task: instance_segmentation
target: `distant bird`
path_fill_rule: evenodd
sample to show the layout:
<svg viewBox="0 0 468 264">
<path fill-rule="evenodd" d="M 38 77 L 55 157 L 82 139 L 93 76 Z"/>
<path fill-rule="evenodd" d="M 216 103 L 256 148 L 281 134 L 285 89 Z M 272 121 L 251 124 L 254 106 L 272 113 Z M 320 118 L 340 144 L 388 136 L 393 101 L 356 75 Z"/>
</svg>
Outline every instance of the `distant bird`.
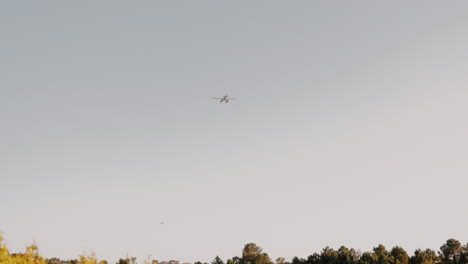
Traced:
<svg viewBox="0 0 468 264">
<path fill-rule="evenodd" d="M 235 100 L 237 98 L 233 98 L 226 94 L 227 95 L 225 95 L 222 97 L 212 97 L 212 99 L 220 100 L 219 101 L 220 103 L 225 102 L 223 103 L 228 103 L 230 99 L 231 100 Z"/>
</svg>

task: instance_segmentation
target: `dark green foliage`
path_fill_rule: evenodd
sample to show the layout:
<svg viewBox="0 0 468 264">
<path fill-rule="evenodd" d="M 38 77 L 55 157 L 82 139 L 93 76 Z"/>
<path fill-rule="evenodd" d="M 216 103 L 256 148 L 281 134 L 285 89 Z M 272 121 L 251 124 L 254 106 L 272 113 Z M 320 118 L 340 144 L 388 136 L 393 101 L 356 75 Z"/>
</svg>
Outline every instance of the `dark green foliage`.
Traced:
<svg viewBox="0 0 468 264">
<path fill-rule="evenodd" d="M 380 244 L 379 246 L 374 248 L 373 250 L 374 252 L 372 257 L 373 257 L 374 264 L 390 264 L 388 252 L 384 246 Z"/>
<path fill-rule="evenodd" d="M 298 258 L 299 257 L 293 257 L 292 262 L 292 264 L 306 264 L 306 260 Z"/>
<path fill-rule="evenodd" d="M 214 257 L 216 258 L 210 263 L 213 264 L 224 264 L 224 263 L 220 257 L 218 256 Z"/>
<path fill-rule="evenodd" d="M 341 246 L 338 250 L 338 263 L 341 264 L 356 264 L 359 258 L 359 254 L 353 249 L 348 249 L 347 247 L 343 246 Z"/>
<path fill-rule="evenodd" d="M 306 263 L 309 264 L 319 264 L 323 263 L 321 261 L 321 256 L 317 253 L 315 253 L 311 255 L 307 258 Z"/>
<path fill-rule="evenodd" d="M 460 255 L 460 264 L 468 264 L 468 243 L 462 247 L 462 251 Z"/>
<path fill-rule="evenodd" d="M 448 239 L 445 244 L 440 247 L 441 252 L 439 252 L 440 258 L 443 264 L 459 264 L 460 260 L 460 256 L 463 251 L 463 248 L 461 244 L 458 240 L 452 239 Z"/>
<path fill-rule="evenodd" d="M 263 252 L 262 248 L 254 243 L 249 243 L 245 245 L 242 251 L 242 257 L 235 256 L 225 262 L 217 255 L 210 264 L 468 264 L 468 244 L 464 245 L 457 240 L 452 238 L 447 240 L 440 248 L 439 252 L 429 249 L 424 250 L 420 249 L 415 250 L 413 255 L 410 257 L 402 247 L 396 246 L 389 251 L 381 244 L 373 248 L 371 252 L 366 252 L 362 253 L 354 249 L 342 246 L 337 250 L 330 247 L 324 247 L 320 253 L 314 253 L 308 256 L 307 259 L 295 257 L 289 263 L 284 257 L 278 257 L 274 263 L 267 253 Z M 33 246 L 25 253 L 14 253 L 10 254 L 5 246 L 0 243 L 0 257 L 0 263 L 21 264 L 21 262 L 7 261 L 1 259 L 7 257 L 19 259 L 33 253 L 39 256 L 37 250 L 37 246 Z M 37 264 L 87 264 L 85 263 L 97 264 L 97 259 L 93 254 L 92 259 L 81 256 L 81 260 L 62 260 L 58 258 L 43 259 L 41 256 Z M 123 259 L 121 257 L 116 264 L 138 264 L 135 257 Z M 100 260 L 98 264 L 109 264 L 104 260 Z M 193 264 L 209 264 L 198 261 Z M 152 264 L 159 264 L 154 259 Z"/>
<path fill-rule="evenodd" d="M 322 251 L 320 255 L 322 264 L 338 264 L 338 252 L 331 248 L 327 247 L 325 247 Z"/>
<path fill-rule="evenodd" d="M 436 253 L 436 252 L 430 249 L 423 250 L 419 249 L 417 249 L 414 254 L 410 259 L 410 264 L 435 264 L 439 262 L 439 258 Z"/>
<path fill-rule="evenodd" d="M 372 254 L 373 253 L 368 252 L 366 252 L 362 254 L 358 262 L 358 264 L 374 264 L 374 260 Z"/>
<path fill-rule="evenodd" d="M 403 248 L 396 246 L 392 248 L 392 249 L 390 252 L 390 256 L 389 261 L 390 259 L 390 264 L 409 264 L 409 257 L 407 253 Z"/>
</svg>

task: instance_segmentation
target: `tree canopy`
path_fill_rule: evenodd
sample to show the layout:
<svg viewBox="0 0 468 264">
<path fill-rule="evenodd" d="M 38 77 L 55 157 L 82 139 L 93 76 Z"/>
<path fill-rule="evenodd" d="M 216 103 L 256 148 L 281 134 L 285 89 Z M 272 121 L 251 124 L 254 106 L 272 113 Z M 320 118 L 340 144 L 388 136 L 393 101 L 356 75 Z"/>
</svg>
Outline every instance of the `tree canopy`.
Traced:
<svg viewBox="0 0 468 264">
<path fill-rule="evenodd" d="M 440 248 L 438 252 L 431 249 L 419 249 L 415 250 L 413 255 L 409 256 L 407 252 L 401 247 L 395 245 L 389 252 L 382 243 L 375 247 L 370 251 L 361 253 L 359 250 L 342 246 L 336 250 L 330 247 L 324 247 L 320 253 L 313 253 L 306 258 L 293 257 L 290 263 L 284 257 L 278 257 L 274 263 L 267 253 L 263 252 L 262 248 L 254 243 L 249 243 L 244 245 L 241 257 L 235 256 L 227 260 L 226 264 L 468 264 L 468 244 L 463 244 L 456 239 L 450 238 Z M 34 243 L 26 248 L 25 252 L 15 253 L 10 252 L 0 233 L 0 264 L 109 264 L 104 260 L 99 260 L 94 253 L 80 255 L 78 259 L 66 260 L 62 260 L 58 258 L 53 258 L 45 259 L 40 255 L 38 246 Z M 136 258 L 121 258 L 115 264 L 137 264 Z M 226 263 L 217 255 L 210 264 L 224 264 Z M 197 261 L 193 264 L 207 264 L 209 263 Z M 159 262 L 153 259 L 152 264 L 156 264 Z M 150 263 L 149 258 L 145 263 Z"/>
</svg>

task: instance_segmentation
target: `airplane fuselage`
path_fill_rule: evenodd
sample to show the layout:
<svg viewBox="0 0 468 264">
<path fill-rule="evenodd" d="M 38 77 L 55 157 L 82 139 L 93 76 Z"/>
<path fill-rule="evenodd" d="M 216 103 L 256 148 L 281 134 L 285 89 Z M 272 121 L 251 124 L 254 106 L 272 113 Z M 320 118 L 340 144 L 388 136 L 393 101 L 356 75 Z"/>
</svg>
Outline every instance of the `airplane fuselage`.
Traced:
<svg viewBox="0 0 468 264">
<path fill-rule="evenodd" d="M 232 98 L 228 95 L 224 95 L 223 97 L 213 97 L 213 99 L 215 99 L 219 100 L 220 103 L 224 103 L 222 102 L 226 103 L 230 101 L 231 100 L 235 99 L 236 98 Z"/>
</svg>

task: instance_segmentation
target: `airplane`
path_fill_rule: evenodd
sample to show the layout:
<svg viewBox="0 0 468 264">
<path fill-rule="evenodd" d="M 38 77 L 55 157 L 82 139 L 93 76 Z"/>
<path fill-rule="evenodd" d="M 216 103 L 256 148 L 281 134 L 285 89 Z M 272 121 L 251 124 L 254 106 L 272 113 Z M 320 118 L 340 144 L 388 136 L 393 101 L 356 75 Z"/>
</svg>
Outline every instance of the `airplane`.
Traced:
<svg viewBox="0 0 468 264">
<path fill-rule="evenodd" d="M 220 103 L 225 102 L 223 103 L 228 103 L 230 99 L 231 100 L 235 100 L 237 98 L 233 98 L 226 94 L 227 95 L 225 95 L 222 97 L 221 98 L 217 97 L 212 97 L 212 99 L 220 100 L 219 101 Z"/>
</svg>

